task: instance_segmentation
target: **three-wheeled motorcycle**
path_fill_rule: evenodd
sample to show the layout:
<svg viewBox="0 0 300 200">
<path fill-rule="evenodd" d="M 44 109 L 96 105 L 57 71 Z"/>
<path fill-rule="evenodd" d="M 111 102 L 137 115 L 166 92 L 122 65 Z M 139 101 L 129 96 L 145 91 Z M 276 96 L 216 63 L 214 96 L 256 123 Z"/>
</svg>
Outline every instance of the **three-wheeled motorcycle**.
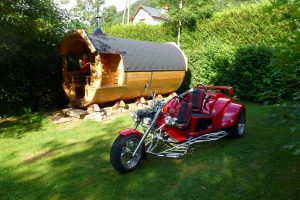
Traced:
<svg viewBox="0 0 300 200">
<path fill-rule="evenodd" d="M 235 137 L 241 137 L 245 131 L 246 118 L 244 105 L 234 102 L 232 97 L 234 88 L 226 86 L 206 86 L 202 84 L 198 85 L 179 95 L 173 97 L 168 100 L 156 100 L 155 93 L 150 93 L 153 99 L 150 106 L 131 113 L 131 116 L 135 122 L 132 128 L 121 130 L 118 136 L 111 147 L 110 158 L 113 167 L 118 171 L 122 173 L 131 171 L 136 168 L 142 159 L 145 159 L 147 154 L 152 154 L 160 157 L 177 158 L 185 155 L 190 152 L 190 146 L 195 143 L 218 140 L 228 135 Z M 145 89 L 149 89 L 146 84 Z"/>
</svg>

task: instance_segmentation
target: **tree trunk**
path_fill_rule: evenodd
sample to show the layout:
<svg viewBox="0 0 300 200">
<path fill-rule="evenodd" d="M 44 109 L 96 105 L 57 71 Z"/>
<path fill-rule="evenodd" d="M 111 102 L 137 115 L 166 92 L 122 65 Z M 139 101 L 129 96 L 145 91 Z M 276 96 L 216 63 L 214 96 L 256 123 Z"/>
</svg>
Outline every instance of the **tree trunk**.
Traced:
<svg viewBox="0 0 300 200">
<path fill-rule="evenodd" d="M 177 40 L 177 44 L 180 48 L 181 37 L 182 25 L 181 13 L 180 14 L 180 16 L 178 22 L 178 27 Z M 183 3 L 182 4 L 182 0 L 180 0 L 179 5 L 179 12 L 181 12 L 181 11 Z"/>
<path fill-rule="evenodd" d="M 130 0 L 128 0 L 128 13 L 127 20 L 127 24 L 129 24 L 130 14 Z"/>
</svg>

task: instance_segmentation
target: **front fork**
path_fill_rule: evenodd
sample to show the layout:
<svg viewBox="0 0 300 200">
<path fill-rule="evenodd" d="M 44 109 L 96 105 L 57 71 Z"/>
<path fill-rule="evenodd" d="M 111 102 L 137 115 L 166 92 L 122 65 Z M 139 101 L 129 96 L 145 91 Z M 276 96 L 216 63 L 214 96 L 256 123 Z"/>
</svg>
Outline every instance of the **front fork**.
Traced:
<svg viewBox="0 0 300 200">
<path fill-rule="evenodd" d="M 134 151 L 132 155 L 133 158 L 136 154 L 139 148 L 141 148 L 141 147 L 149 133 L 150 133 L 151 129 L 155 124 L 158 117 L 161 111 L 160 108 L 156 113 L 153 119 L 153 120 L 150 125 L 145 132 L 138 145 Z M 137 121 L 134 126 L 135 130 L 136 129 L 138 125 Z"/>
<path fill-rule="evenodd" d="M 140 123 L 141 122 L 137 120 L 133 126 L 132 128 L 135 129 L 137 129 Z"/>
</svg>

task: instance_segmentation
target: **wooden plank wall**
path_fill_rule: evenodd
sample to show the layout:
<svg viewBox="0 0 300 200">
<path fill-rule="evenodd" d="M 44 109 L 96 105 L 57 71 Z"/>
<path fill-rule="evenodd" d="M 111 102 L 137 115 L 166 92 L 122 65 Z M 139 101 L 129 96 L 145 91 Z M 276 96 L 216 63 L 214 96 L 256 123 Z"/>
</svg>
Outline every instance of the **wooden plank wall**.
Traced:
<svg viewBox="0 0 300 200">
<path fill-rule="evenodd" d="M 123 86 L 113 85 L 108 86 L 104 86 L 97 88 L 93 98 L 91 97 L 92 93 L 89 93 L 89 100 L 90 100 L 87 104 L 97 103 L 100 104 L 109 102 L 117 100 L 127 100 L 142 96 L 148 96 L 149 94 L 144 91 L 144 84 L 150 84 L 150 88 L 151 90 L 160 94 L 165 94 L 170 93 L 178 89 L 182 82 L 184 77 L 185 71 L 162 71 L 160 72 L 128 72 L 124 75 L 127 76 L 127 82 L 125 82 Z M 152 76 L 152 81 L 150 80 Z"/>
</svg>

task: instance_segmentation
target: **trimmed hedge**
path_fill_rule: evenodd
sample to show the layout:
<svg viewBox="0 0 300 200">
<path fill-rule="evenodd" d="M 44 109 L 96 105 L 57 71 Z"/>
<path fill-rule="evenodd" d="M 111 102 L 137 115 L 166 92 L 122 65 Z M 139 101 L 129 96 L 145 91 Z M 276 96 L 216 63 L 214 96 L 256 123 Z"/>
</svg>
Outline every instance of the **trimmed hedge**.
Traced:
<svg viewBox="0 0 300 200">
<path fill-rule="evenodd" d="M 280 7 L 275 7 L 271 3 L 265 2 L 250 4 L 245 4 L 235 7 L 230 7 L 220 12 L 216 13 L 209 19 L 202 20 L 197 22 L 197 28 L 195 32 L 184 31 L 182 42 L 182 47 L 189 58 L 189 65 L 192 75 L 192 84 L 195 85 L 201 81 L 207 84 L 216 84 L 233 85 L 239 98 L 257 101 L 276 101 L 283 96 L 287 97 L 285 82 L 284 72 L 279 73 L 274 70 L 279 68 L 274 61 L 276 56 L 278 61 L 278 47 L 282 46 L 286 46 L 287 40 L 294 37 L 293 28 L 290 22 L 294 20 L 292 16 L 284 18 L 281 17 L 289 14 L 288 4 L 284 4 Z M 277 87 L 276 92 L 273 87 Z M 283 18 L 280 20 L 276 19 Z"/>
<path fill-rule="evenodd" d="M 129 38 L 139 40 L 143 40 L 159 42 L 173 42 L 177 40 L 169 34 L 168 29 L 160 25 L 149 25 L 142 23 L 138 23 L 137 25 L 129 24 L 122 24 L 116 25 L 109 27 L 103 27 L 103 29 L 104 33 L 110 36 L 112 36 L 124 38 Z"/>
<path fill-rule="evenodd" d="M 251 47 L 240 48 L 236 50 L 234 62 L 230 65 L 224 60 L 215 61 L 219 63 L 219 67 L 216 68 L 216 72 L 215 82 L 221 84 L 221 85 L 226 84 L 234 86 L 235 91 L 239 96 L 240 98 L 250 100 L 256 100 L 261 98 L 261 94 L 265 92 L 265 90 L 273 90 L 269 85 L 275 81 L 271 76 L 272 70 L 270 64 L 272 53 L 269 48 L 263 47 L 249 46 Z M 268 98 L 268 100 L 272 101 L 273 97 Z"/>
<path fill-rule="evenodd" d="M 181 91 L 188 88 L 190 84 L 195 85 L 200 82 L 217 85 L 230 85 L 234 87 L 237 95 L 240 98 L 253 101 L 276 101 L 283 98 L 291 98 L 295 91 L 297 80 L 291 76 L 297 77 L 297 70 L 295 70 L 295 65 L 300 59 L 296 56 L 297 42 L 291 43 L 291 38 L 300 38 L 295 36 L 295 31 L 299 24 L 292 23 L 295 19 L 295 15 L 289 15 L 291 11 L 290 5 L 287 1 L 279 5 L 270 3 L 269 1 L 263 1 L 258 3 L 245 3 L 238 6 L 230 6 L 219 12 L 215 12 L 210 18 L 197 21 L 196 29 L 192 31 L 188 29 L 183 30 L 181 47 L 188 57 L 189 63 L 189 70 L 182 85 L 179 90 Z M 128 38 L 162 42 L 171 41 L 176 40 L 165 26 L 151 26 L 142 24 L 135 25 L 118 25 L 104 28 L 104 32 L 109 35 Z M 297 61 L 288 61 L 288 54 L 293 56 Z M 284 59 L 286 63 L 284 65 L 279 61 Z M 292 52 L 289 47 L 294 47 Z M 281 67 L 285 65 L 289 65 L 289 67 Z"/>
</svg>

